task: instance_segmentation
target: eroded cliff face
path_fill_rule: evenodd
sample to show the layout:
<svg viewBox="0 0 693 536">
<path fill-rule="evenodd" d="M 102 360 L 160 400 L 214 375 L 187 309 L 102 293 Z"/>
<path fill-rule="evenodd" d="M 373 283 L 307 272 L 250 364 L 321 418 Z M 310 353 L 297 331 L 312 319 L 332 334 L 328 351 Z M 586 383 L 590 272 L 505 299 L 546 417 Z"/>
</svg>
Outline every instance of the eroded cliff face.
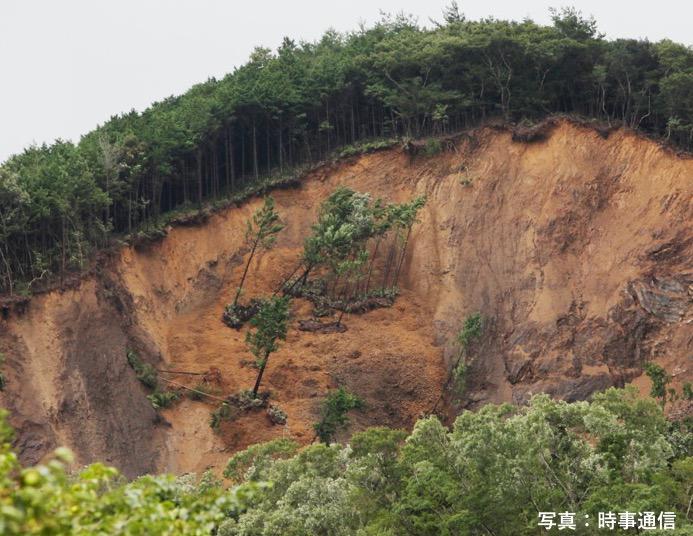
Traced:
<svg viewBox="0 0 693 536">
<path fill-rule="evenodd" d="M 329 389 L 341 384 L 366 399 L 367 409 L 353 416 L 351 431 L 378 424 L 405 428 L 431 409 L 442 389 L 454 350 L 453 340 L 466 316 L 479 310 L 487 321 L 483 339 L 471 353 L 467 391 L 461 401 L 448 400 L 448 413 L 500 401 L 521 403 L 534 393 L 546 392 L 568 400 L 584 399 L 597 390 L 634 381 L 645 390 L 641 364 L 654 359 L 674 375 L 675 387 L 693 378 L 693 160 L 680 158 L 633 134 L 618 130 L 605 139 L 590 129 L 559 121 L 545 140 L 529 144 L 513 142 L 508 131 L 481 129 L 447 142 L 445 151 L 433 157 L 413 156 L 396 149 L 352 159 L 311 173 L 298 188 L 274 192 L 278 210 L 287 224 L 274 249 L 258 256 L 251 269 L 246 296 L 268 293 L 293 269 L 320 202 L 339 184 L 397 202 L 425 193 L 428 201 L 413 232 L 401 282 L 402 292 L 394 307 L 346 317 L 347 331 L 341 335 L 298 332 L 297 321 L 310 315 L 310 305 L 297 299 L 288 339 L 270 364 L 265 378 L 273 398 L 289 415 L 287 427 L 272 426 L 263 414 L 253 414 L 224 425 L 220 434 L 212 434 L 208 424 L 212 404 L 187 399 L 157 416 L 126 362 L 126 348 L 135 348 L 143 358 L 163 368 L 203 371 L 214 365 L 222 372 L 222 395 L 252 386 L 255 373 L 241 333 L 225 327 L 220 319 L 223 306 L 230 301 L 244 265 L 244 222 L 262 201 L 257 199 L 213 216 L 204 225 L 172 228 L 164 240 L 141 249 L 125 248 L 73 290 L 36 296 L 24 311 L 12 311 L 0 324 L 0 349 L 7 357 L 8 388 L 0 400 L 11 411 L 22 456 L 32 462 L 60 443 L 74 448 L 81 464 L 100 459 L 121 467 L 129 476 L 153 470 L 194 471 L 222 467 L 232 451 L 273 437 L 288 436 L 310 443 L 320 400 Z"/>
</svg>

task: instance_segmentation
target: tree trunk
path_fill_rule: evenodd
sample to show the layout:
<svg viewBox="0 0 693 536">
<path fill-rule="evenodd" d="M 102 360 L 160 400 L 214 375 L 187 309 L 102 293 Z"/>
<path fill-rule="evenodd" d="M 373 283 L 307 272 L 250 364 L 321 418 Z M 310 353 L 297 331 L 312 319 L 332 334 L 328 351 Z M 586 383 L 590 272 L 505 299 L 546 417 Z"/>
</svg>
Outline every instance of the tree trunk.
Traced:
<svg viewBox="0 0 693 536">
<path fill-rule="evenodd" d="M 0 249 L 0 255 L 2 255 L 2 259 L 6 267 L 7 276 L 8 280 L 8 283 L 9 293 L 11 297 L 13 294 L 13 284 L 12 273 L 11 268 L 7 259 L 1 248 Z"/>
<path fill-rule="evenodd" d="M 282 125 L 281 114 L 279 117 L 279 160 L 280 174 L 283 174 L 283 142 Z"/>
<path fill-rule="evenodd" d="M 250 256 L 244 270 L 241 281 L 234 299 L 233 306 L 235 307 L 241 294 L 242 288 L 248 272 L 251 263 L 259 242 L 259 234 L 254 243 L 251 251 Z"/>
<path fill-rule="evenodd" d="M 253 138 L 253 155 L 254 177 L 256 181 L 259 176 L 258 165 L 257 144 L 256 127 L 255 118 L 253 118 L 252 132 Z"/>
<path fill-rule="evenodd" d="M 202 151 L 198 147 L 197 156 L 197 173 L 198 195 L 198 204 L 201 209 L 202 207 L 202 199 L 203 195 L 202 188 Z"/>
<path fill-rule="evenodd" d="M 226 128 L 225 135 L 225 185 L 227 195 L 230 191 L 230 149 L 229 132 Z"/>
<path fill-rule="evenodd" d="M 255 384 L 253 388 L 253 398 L 257 398 L 258 391 L 260 386 L 263 375 L 266 368 L 269 356 L 269 353 L 266 353 L 259 371 Z"/>
<path fill-rule="evenodd" d="M 401 255 L 396 269 L 394 281 L 394 285 L 396 288 L 401 268 L 406 254 L 406 250 L 411 231 L 412 227 L 413 226 L 409 226 L 408 230 L 403 246 Z"/>
<path fill-rule="evenodd" d="M 381 239 L 381 237 L 379 237 L 376 242 L 373 255 L 369 267 L 368 274 L 365 287 L 365 294 L 368 293 L 372 272 L 375 260 L 378 250 Z"/>
<path fill-rule="evenodd" d="M 382 285 L 382 290 L 385 290 L 391 267 L 395 253 L 395 247 L 391 245 L 388 255 Z"/>
<path fill-rule="evenodd" d="M 271 150 L 270 127 L 270 120 L 268 115 L 266 119 L 266 162 L 267 176 L 271 175 L 270 174 L 271 166 Z"/>
<path fill-rule="evenodd" d="M 229 165 L 230 171 L 229 169 L 230 177 L 230 191 L 235 191 L 235 158 L 233 142 L 231 137 L 229 134 L 228 143 Z"/>
<path fill-rule="evenodd" d="M 283 289 L 284 285 L 293 277 L 300 268 L 301 267 L 301 263 L 299 261 L 299 263 L 290 274 L 290 275 L 283 279 L 281 283 L 274 292 L 272 296 L 275 296 L 279 291 Z"/>
</svg>

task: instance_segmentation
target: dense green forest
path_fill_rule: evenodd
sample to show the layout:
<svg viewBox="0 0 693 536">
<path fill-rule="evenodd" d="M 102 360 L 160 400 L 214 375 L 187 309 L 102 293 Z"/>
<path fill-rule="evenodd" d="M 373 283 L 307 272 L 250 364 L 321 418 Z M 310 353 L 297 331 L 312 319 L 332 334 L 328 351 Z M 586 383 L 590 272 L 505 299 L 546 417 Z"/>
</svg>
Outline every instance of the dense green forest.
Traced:
<svg viewBox="0 0 693 536">
<path fill-rule="evenodd" d="M 593 534 L 615 533 L 692 535 L 693 438 L 686 424 L 667 422 L 657 401 L 640 398 L 637 392 L 610 389 L 588 402 L 564 403 L 540 394 L 526 407 L 488 405 L 477 412 L 463 412 L 449 430 L 433 416 L 419 420 L 411 433 L 378 427 L 354 435 L 348 444 L 317 444 L 301 448 L 287 438 L 253 446 L 231 457 L 220 481 L 210 473 L 199 476 L 146 476 L 129 483 L 122 480 L 115 470 L 96 463 L 73 475 L 66 470 L 72 455 L 62 448 L 44 465 L 22 468 L 9 446 L 11 431 L 0 414 L 0 533 L 8 535 L 179 534 L 204 534 L 256 536 L 482 536 L 526 536 L 548 533 L 539 524 L 539 512 L 574 513 L 575 530 L 552 528 L 550 533 Z M 598 513 L 654 513 L 656 529 L 660 512 L 674 513 L 675 530 L 623 530 L 598 527 Z"/>
<path fill-rule="evenodd" d="M 408 16 L 385 16 L 379 23 L 344 34 L 328 30 L 318 42 L 295 42 L 287 37 L 276 51 L 257 47 L 247 62 L 222 79 L 209 79 L 180 96 L 167 98 L 141 113 L 133 111 L 114 117 L 87 134 L 76 145 L 65 141 L 29 148 L 0 165 L 0 292 L 26 293 L 45 280 L 82 267 L 93 251 L 106 245 L 114 234 L 119 236 L 161 221 L 162 215 L 179 208 L 200 206 L 227 197 L 263 180 L 296 172 L 297 167 L 319 161 L 340 147 L 373 139 L 429 136 L 453 132 L 497 116 L 506 121 L 532 121 L 553 113 L 570 113 L 640 129 L 689 150 L 693 145 L 693 49 L 667 40 L 656 43 L 632 39 L 607 40 L 597 32 L 596 22 L 571 9 L 553 12 L 553 25 L 543 26 L 530 21 L 467 20 L 452 3 L 441 21 L 424 28 Z"/>
</svg>

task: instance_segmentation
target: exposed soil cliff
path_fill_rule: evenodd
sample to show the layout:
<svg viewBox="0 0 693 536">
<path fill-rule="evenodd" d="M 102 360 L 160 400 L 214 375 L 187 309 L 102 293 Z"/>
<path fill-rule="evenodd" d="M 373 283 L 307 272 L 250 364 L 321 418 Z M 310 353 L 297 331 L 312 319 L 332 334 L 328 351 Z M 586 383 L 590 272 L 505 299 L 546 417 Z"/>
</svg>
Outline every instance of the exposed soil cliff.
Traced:
<svg viewBox="0 0 693 536">
<path fill-rule="evenodd" d="M 286 427 L 273 426 L 262 412 L 223 425 L 218 435 L 208 425 L 211 404 L 187 399 L 157 416 L 125 360 L 126 348 L 136 348 L 144 358 L 162 368 L 203 371 L 214 365 L 223 373 L 219 391 L 228 394 L 251 386 L 256 371 L 244 363 L 252 358 L 244 346 L 244 333 L 228 329 L 219 318 L 242 272 L 244 223 L 261 200 L 214 215 L 204 225 L 173 228 L 164 240 L 142 249 L 125 248 L 76 289 L 34 297 L 24 312 L 13 311 L 0 322 L 0 351 L 7 355 L 8 388 L 0 400 L 11 411 L 23 457 L 34 461 L 58 443 L 73 447 L 81 463 L 100 459 L 119 466 L 129 475 L 164 469 L 179 472 L 219 468 L 233 451 L 255 442 L 284 435 L 309 443 L 319 403 L 327 390 L 341 384 L 364 398 L 368 407 L 352 417 L 352 430 L 378 424 L 405 427 L 430 409 L 439 395 L 454 351 L 452 342 L 466 315 L 479 310 L 487 321 L 484 338 L 471 355 L 468 389 L 461 401 L 448 403 L 448 411 L 499 401 L 523 402 L 533 393 L 546 392 L 568 400 L 584 399 L 596 390 L 635 381 L 645 390 L 641 364 L 653 359 L 667 367 L 677 387 L 693 378 L 693 163 L 627 131 L 615 131 L 606 140 L 595 131 L 560 121 L 546 138 L 532 143 L 514 142 L 509 131 L 482 129 L 448 142 L 442 154 L 413 156 L 397 149 L 355 158 L 310 174 L 298 188 L 274 192 L 277 207 L 287 225 L 273 250 L 256 256 L 245 295 L 266 294 L 292 270 L 321 200 L 340 184 L 397 202 L 423 193 L 429 199 L 413 232 L 401 282 L 402 293 L 392 308 L 346 317 L 346 333 L 322 334 L 297 331 L 297 320 L 309 317 L 310 305 L 298 299 L 287 341 L 270 362 L 265 380 L 273 399 L 289 414 Z"/>
</svg>

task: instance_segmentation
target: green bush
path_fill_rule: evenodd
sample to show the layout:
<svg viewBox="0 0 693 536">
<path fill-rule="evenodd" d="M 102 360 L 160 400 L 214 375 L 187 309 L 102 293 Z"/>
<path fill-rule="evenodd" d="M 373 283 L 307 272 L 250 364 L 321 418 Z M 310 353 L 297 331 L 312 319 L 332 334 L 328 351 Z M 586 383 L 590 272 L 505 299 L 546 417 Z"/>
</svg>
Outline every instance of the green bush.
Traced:
<svg viewBox="0 0 693 536">
<path fill-rule="evenodd" d="M 442 151 L 442 144 L 440 140 L 436 138 L 428 138 L 426 142 L 424 151 L 427 156 L 434 156 L 438 154 Z"/>
<path fill-rule="evenodd" d="M 223 421 L 228 421 L 233 419 L 234 413 L 232 408 L 227 402 L 223 402 L 211 413 L 210 420 L 210 426 L 214 431 L 218 431 Z"/>
<path fill-rule="evenodd" d="M 273 424 L 282 425 L 286 424 L 287 420 L 287 414 L 279 407 L 275 405 L 270 405 L 267 411 L 268 416 Z"/>
<path fill-rule="evenodd" d="M 652 383 L 650 395 L 651 397 L 660 399 L 662 406 L 666 405 L 667 391 L 667 386 L 670 380 L 669 376 L 663 368 L 655 363 L 650 362 L 645 364 L 644 369 L 646 374 L 650 379 Z"/>
<path fill-rule="evenodd" d="M 68 469 L 75 461 L 68 449 L 59 448 L 42 464 L 34 466 L 22 466 L 9 444 L 13 433 L 6 422 L 7 413 L 0 409 L 0 522 L 0 534 L 7 536 L 43 535 L 48 536 L 137 535 L 193 535 L 214 534 L 224 521 L 236 519 L 267 486 L 263 483 L 248 483 L 228 490 L 218 482 L 204 476 L 199 482 L 195 475 L 176 477 L 170 475 L 144 476 L 130 482 L 121 476 L 116 469 L 95 463 L 75 473 Z"/>
<path fill-rule="evenodd" d="M 636 390 L 610 389 L 587 402 L 567 403 L 539 394 L 524 407 L 488 404 L 476 412 L 464 411 L 449 429 L 434 417 L 420 419 L 409 433 L 379 427 L 353 435 L 350 445 L 313 445 L 302 448 L 286 437 L 255 445 L 230 457 L 223 476 L 232 482 L 225 487 L 213 475 L 145 476 L 128 483 L 116 470 L 96 463 L 73 475 L 67 469 L 74 460 L 67 449 L 58 449 L 42 466 L 22 466 L 11 447 L 12 431 L 6 421 L 7 413 L 0 410 L 0 534 L 11 536 L 41 534 L 49 536 L 132 535 L 300 536 L 318 534 L 327 536 L 464 535 L 533 536 L 544 531 L 538 527 L 537 511 L 569 511 L 595 520 L 598 512 L 676 512 L 676 530 L 670 534 L 693 534 L 688 514 L 693 473 L 690 428 L 682 422 L 669 423 L 655 400 L 642 398 Z M 576 535 L 599 536 L 605 530 L 579 525 Z"/>
<path fill-rule="evenodd" d="M 151 394 L 147 396 L 148 400 L 151 402 L 154 409 L 161 409 L 169 407 L 176 401 L 180 400 L 180 394 L 176 391 L 171 390 L 159 391 L 158 390 Z"/>
<path fill-rule="evenodd" d="M 232 396 L 231 399 L 235 406 L 242 410 L 246 410 L 264 407 L 267 403 L 267 395 L 262 395 L 256 396 L 252 390 L 243 390 Z"/>
<path fill-rule="evenodd" d="M 156 389 L 158 385 L 158 374 L 155 368 L 149 364 L 142 361 L 134 351 L 128 350 L 127 353 L 127 359 L 129 364 L 135 372 L 137 379 L 146 386 L 152 389 Z"/>
<path fill-rule="evenodd" d="M 208 382 L 203 381 L 198 383 L 193 387 L 194 391 L 188 391 L 188 395 L 190 399 L 196 401 L 203 400 L 205 394 L 210 394 L 214 391 Z"/>
<path fill-rule="evenodd" d="M 341 428 L 345 428 L 348 424 L 348 420 L 347 413 L 354 409 L 360 409 L 364 407 L 364 401 L 357 396 L 348 392 L 342 387 L 329 393 L 323 402 L 321 410 L 321 420 L 313 425 L 317 437 L 324 443 L 329 445 L 333 441 L 337 431 Z"/>
</svg>

